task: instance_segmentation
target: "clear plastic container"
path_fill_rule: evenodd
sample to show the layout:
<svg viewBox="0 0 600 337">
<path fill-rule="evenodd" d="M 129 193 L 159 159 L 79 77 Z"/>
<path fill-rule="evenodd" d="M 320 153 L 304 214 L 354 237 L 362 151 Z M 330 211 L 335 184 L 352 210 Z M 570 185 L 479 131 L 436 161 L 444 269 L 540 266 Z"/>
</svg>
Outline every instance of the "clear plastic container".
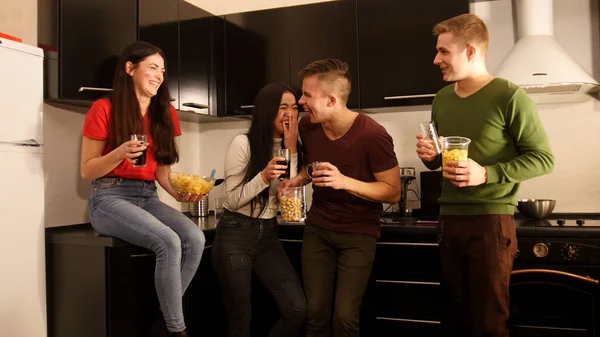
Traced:
<svg viewBox="0 0 600 337">
<path fill-rule="evenodd" d="M 468 148 L 471 141 L 469 138 L 463 137 L 451 136 L 449 137 L 444 137 L 442 145 L 443 149 L 442 156 L 442 166 L 445 167 L 448 161 L 466 161 L 468 158 Z"/>
<path fill-rule="evenodd" d="M 304 191 L 303 187 L 294 187 L 288 188 L 280 189 L 280 197 L 281 220 L 285 222 L 301 222 L 304 218 Z"/>
</svg>

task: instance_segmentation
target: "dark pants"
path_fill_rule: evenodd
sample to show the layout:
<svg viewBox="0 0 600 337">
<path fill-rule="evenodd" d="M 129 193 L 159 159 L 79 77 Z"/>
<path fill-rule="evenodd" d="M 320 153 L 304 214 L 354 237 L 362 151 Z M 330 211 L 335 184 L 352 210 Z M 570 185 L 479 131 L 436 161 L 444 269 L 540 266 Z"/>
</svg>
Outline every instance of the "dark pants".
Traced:
<svg viewBox="0 0 600 337">
<path fill-rule="evenodd" d="M 479 215 L 477 216 L 442 216 L 438 231 L 438 235 L 442 267 L 444 275 L 444 285 L 450 297 L 452 318 L 444 323 L 447 331 L 461 337 L 504 337 L 509 335 L 506 323 L 510 312 L 509 289 L 510 277 L 517 248 L 517 239 L 513 215 Z"/>
<path fill-rule="evenodd" d="M 228 317 L 228 337 L 250 337 L 251 305 L 251 276 L 253 272 L 274 298 L 280 312 L 280 318 L 271 331 L 269 337 L 295 337 L 304 323 L 306 312 L 306 302 L 299 279 L 279 241 L 276 230 L 276 219 L 255 219 L 236 213 L 225 210 L 223 215 L 218 224 L 217 231 L 212 251 L 212 263 L 221 288 Z"/>
<path fill-rule="evenodd" d="M 367 286 L 375 254 L 376 244 L 376 238 L 368 235 L 343 233 L 331 231 L 307 223 L 305 227 L 302 254 L 302 263 L 303 277 L 308 306 L 307 315 L 307 337 L 327 337 L 332 336 L 359 337 L 359 311 L 363 295 Z"/>
</svg>

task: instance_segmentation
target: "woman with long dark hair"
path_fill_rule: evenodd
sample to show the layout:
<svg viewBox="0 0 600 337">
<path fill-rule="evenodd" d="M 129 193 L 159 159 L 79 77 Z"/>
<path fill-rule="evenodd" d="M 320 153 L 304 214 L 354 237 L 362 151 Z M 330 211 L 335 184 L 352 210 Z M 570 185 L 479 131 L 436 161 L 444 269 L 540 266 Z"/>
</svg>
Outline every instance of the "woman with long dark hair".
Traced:
<svg viewBox="0 0 600 337">
<path fill-rule="evenodd" d="M 160 201 L 157 194 L 156 180 L 177 201 L 196 201 L 203 195 L 180 195 L 170 185 L 168 179 L 171 165 L 177 162 L 179 158 L 175 140 L 181 133 L 177 112 L 170 104 L 164 53 L 158 48 L 145 42 L 136 42 L 125 49 L 118 62 L 111 97 L 95 101 L 86 116 L 84 125 L 81 155 L 81 174 L 84 179 L 92 180 L 93 188 L 88 202 L 93 227 L 100 234 L 119 238 L 132 244 L 152 250 L 156 255 L 155 286 L 166 326 L 172 336 L 187 336 L 182 307 L 182 297 L 199 266 L 205 242 L 204 234 L 193 222 L 180 212 Z M 129 140 L 136 134 L 146 135 L 147 141 Z"/>
<path fill-rule="evenodd" d="M 213 267 L 220 284 L 228 317 L 228 337 L 250 337 L 251 301 L 251 276 L 253 272 L 274 298 L 279 308 L 280 318 L 271 331 L 269 337 L 292 337 L 297 335 L 304 321 L 306 308 L 305 297 L 296 273 L 278 240 L 276 229 L 277 220 L 279 176 L 285 172 L 286 166 L 277 164 L 285 159 L 276 155 L 281 147 L 289 149 L 292 154 L 290 162 L 290 177 L 296 175 L 298 164 L 298 112 L 297 99 L 291 88 L 282 85 L 272 84 L 263 88 L 256 97 L 252 114 L 252 121 L 248 133 L 236 136 L 229 145 L 225 161 L 225 211 L 218 224 L 212 254 Z"/>
</svg>

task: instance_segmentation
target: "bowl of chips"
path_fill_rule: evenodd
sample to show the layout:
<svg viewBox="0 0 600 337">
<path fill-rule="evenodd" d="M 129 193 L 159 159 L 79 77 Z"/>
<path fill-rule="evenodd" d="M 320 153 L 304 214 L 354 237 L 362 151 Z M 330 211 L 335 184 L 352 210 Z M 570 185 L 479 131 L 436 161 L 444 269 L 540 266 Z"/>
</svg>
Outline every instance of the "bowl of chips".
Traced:
<svg viewBox="0 0 600 337">
<path fill-rule="evenodd" d="M 194 194 L 207 194 L 213 187 L 215 183 L 215 179 L 207 176 L 193 175 L 177 172 L 172 171 L 169 175 L 169 182 L 173 189 L 178 192 L 183 194 L 187 193 Z"/>
</svg>

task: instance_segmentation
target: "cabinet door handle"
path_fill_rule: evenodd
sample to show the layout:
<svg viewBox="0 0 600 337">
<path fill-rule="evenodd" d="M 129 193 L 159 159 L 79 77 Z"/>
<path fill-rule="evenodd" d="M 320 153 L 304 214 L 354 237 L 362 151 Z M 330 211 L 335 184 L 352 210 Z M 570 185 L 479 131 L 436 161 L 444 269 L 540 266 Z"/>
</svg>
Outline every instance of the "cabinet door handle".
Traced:
<svg viewBox="0 0 600 337">
<path fill-rule="evenodd" d="M 155 254 L 149 253 L 145 253 L 147 254 L 130 254 L 130 257 L 133 258 L 151 257 L 155 257 Z"/>
<path fill-rule="evenodd" d="M 210 106 L 198 103 L 188 102 L 189 103 L 184 103 L 181 105 L 188 107 L 190 107 L 198 109 L 206 109 L 210 108 Z"/>
<path fill-rule="evenodd" d="M 80 87 L 77 92 L 92 91 L 109 92 L 113 90 L 112 88 L 106 88 L 88 87 Z"/>
<path fill-rule="evenodd" d="M 376 320 L 395 321 L 402 322 L 417 323 L 430 324 L 434 324 L 438 325 L 442 323 L 440 321 L 426 320 L 407 319 L 401 318 L 380 317 L 376 317 Z"/>
<path fill-rule="evenodd" d="M 295 239 L 279 239 L 280 242 L 285 242 L 302 243 L 303 241 L 304 240 Z"/>
<path fill-rule="evenodd" d="M 413 281 L 406 281 L 388 280 L 376 280 L 376 283 L 382 283 L 401 284 L 420 285 L 432 285 L 439 286 L 441 285 L 440 282 L 433 282 Z"/>
<path fill-rule="evenodd" d="M 254 107 L 254 105 L 243 105 L 239 107 L 242 109 L 249 109 Z"/>
<path fill-rule="evenodd" d="M 378 242 L 375 244 L 380 245 L 391 245 L 406 246 L 410 246 L 429 247 L 435 247 L 439 245 L 436 243 L 422 243 L 402 242 Z"/>
<path fill-rule="evenodd" d="M 511 275 L 526 274 L 533 274 L 537 273 L 546 274 L 550 274 L 569 277 L 594 284 L 599 284 L 599 281 L 595 279 L 588 276 L 582 276 L 575 274 L 570 273 L 561 271 L 544 269 L 525 269 L 521 270 L 516 270 L 512 271 Z"/>
<path fill-rule="evenodd" d="M 384 97 L 384 100 L 392 100 L 405 99 L 418 98 L 422 98 L 435 97 L 436 94 L 420 94 L 416 95 L 412 95 L 396 96 L 388 96 Z"/>
</svg>

